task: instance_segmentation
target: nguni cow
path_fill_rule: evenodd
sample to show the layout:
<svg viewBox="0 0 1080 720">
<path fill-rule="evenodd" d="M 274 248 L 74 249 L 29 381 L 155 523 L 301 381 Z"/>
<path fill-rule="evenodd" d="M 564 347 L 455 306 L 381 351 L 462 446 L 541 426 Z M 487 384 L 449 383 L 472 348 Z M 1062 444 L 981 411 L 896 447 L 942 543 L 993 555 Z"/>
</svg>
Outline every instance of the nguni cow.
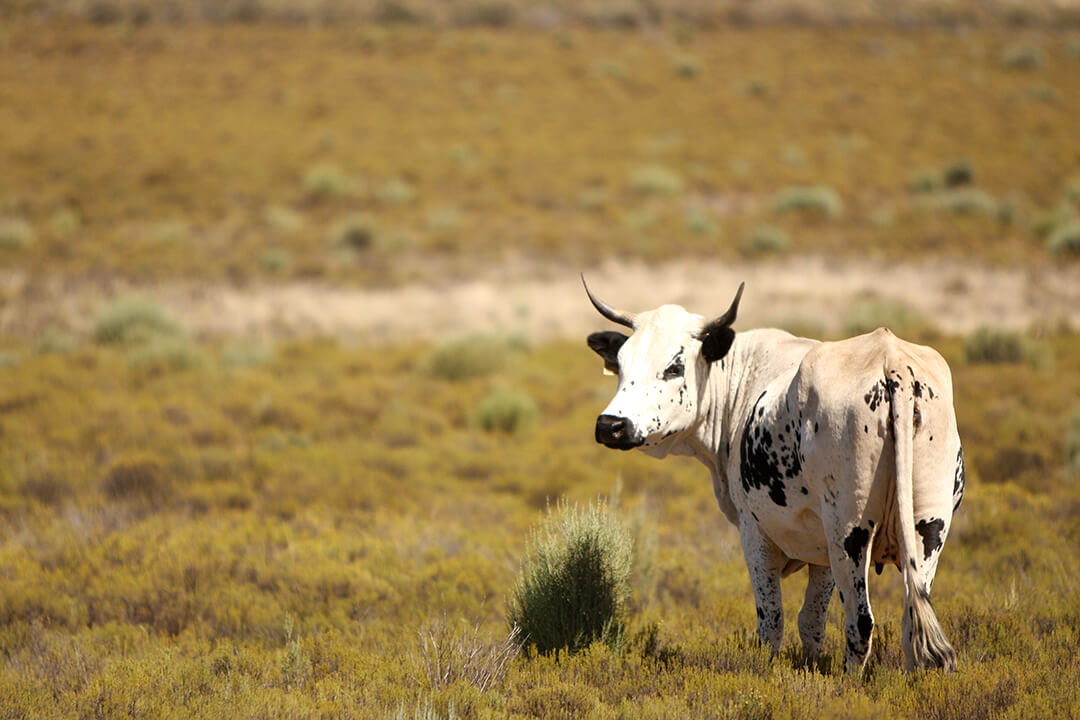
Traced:
<svg viewBox="0 0 1080 720">
<path fill-rule="evenodd" d="M 781 579 L 807 565 L 809 579 L 798 621 L 799 635 L 810 658 L 821 654 L 828 605 L 835 585 L 845 612 L 846 666 L 850 672 L 861 672 L 868 658 L 874 622 L 867 587 L 869 565 L 896 564 L 904 579 L 903 646 L 907 668 L 956 668 L 956 657 L 938 622 L 929 595 L 941 551 L 963 493 L 964 465 L 953 405 L 951 373 L 944 359 L 933 349 L 901 340 L 886 328 L 838 342 L 819 342 L 769 328 L 736 333 L 732 328 L 743 289 L 741 284 L 729 309 L 712 322 L 673 304 L 634 314 L 614 309 L 595 297 L 586 284 L 589 300 L 606 319 L 633 329 L 631 337 L 617 332 L 593 332 L 587 342 L 619 380 L 615 396 L 596 421 L 595 440 L 613 449 L 639 448 L 655 458 L 677 453 L 694 456 L 710 469 L 715 497 L 724 515 L 738 528 L 755 599 L 760 640 L 778 652 L 782 637 Z"/>
</svg>

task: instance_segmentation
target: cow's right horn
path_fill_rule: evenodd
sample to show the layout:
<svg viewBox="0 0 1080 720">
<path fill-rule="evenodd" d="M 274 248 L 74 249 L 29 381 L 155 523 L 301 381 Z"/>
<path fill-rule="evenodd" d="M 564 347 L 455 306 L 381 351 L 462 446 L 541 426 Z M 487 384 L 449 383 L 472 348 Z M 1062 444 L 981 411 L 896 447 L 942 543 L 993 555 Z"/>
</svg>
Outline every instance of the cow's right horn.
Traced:
<svg viewBox="0 0 1080 720">
<path fill-rule="evenodd" d="M 636 318 L 635 314 L 628 313 L 614 309 L 596 297 L 591 291 L 588 286 L 583 272 L 581 278 L 587 294 L 591 302 L 598 312 L 606 318 L 611 321 L 629 328 L 633 329 Z"/>
</svg>

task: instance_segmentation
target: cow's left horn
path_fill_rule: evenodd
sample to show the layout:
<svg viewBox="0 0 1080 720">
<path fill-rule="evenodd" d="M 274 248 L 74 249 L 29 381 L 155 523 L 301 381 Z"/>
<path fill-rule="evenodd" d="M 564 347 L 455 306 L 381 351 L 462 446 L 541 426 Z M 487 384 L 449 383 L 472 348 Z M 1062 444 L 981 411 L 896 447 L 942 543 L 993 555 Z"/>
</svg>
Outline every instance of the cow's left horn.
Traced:
<svg viewBox="0 0 1080 720">
<path fill-rule="evenodd" d="M 728 310 L 721 316 L 707 325 L 711 328 L 729 327 L 735 322 L 739 305 L 745 284 L 745 282 L 741 282 L 736 294 Z"/>
<path fill-rule="evenodd" d="M 611 321 L 624 326 L 633 329 L 636 318 L 635 314 L 628 313 L 614 309 L 593 295 L 586 282 L 583 272 L 581 278 L 587 294 L 591 302 L 598 312 L 606 318 Z"/>
</svg>

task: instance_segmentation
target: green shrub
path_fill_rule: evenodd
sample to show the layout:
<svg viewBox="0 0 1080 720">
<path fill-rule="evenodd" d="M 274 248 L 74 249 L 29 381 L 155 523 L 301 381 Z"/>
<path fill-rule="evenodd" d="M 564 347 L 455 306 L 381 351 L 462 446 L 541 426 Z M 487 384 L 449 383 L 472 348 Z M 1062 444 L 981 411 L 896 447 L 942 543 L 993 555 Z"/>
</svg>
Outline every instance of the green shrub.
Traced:
<svg viewBox="0 0 1080 720">
<path fill-rule="evenodd" d="M 997 219 L 1000 215 L 998 203 L 992 195 L 983 190 L 975 188 L 958 188 L 943 191 L 931 197 L 928 204 L 931 209 L 938 211 L 960 215 L 989 217 Z"/>
<path fill-rule="evenodd" d="M 931 193 L 937 191 L 942 185 L 940 174 L 937 170 L 927 169 L 920 169 L 909 175 L 907 182 L 907 187 L 910 192 L 919 194 L 924 193 Z"/>
<path fill-rule="evenodd" d="M 29 223 L 21 218 L 15 217 L 0 217 L 0 250 L 17 250 L 22 249 L 33 243 L 35 236 L 33 229 Z"/>
<path fill-rule="evenodd" d="M 943 168 L 941 176 L 944 186 L 948 188 L 952 188 L 974 184 L 975 180 L 975 173 L 973 164 L 969 160 L 963 159 L 959 159 L 948 164 Z"/>
<path fill-rule="evenodd" d="M 564 651 L 575 653 L 597 640 L 616 644 L 621 636 L 623 627 L 622 613 L 629 594 L 628 578 L 631 571 L 633 550 L 630 534 L 610 509 L 602 502 L 584 509 L 560 504 L 555 514 L 550 511 L 543 527 L 532 534 L 529 550 L 508 605 L 507 618 L 510 628 L 519 628 L 527 646 L 543 654 Z"/>
<path fill-rule="evenodd" d="M 694 57 L 689 55 L 680 55 L 673 60 L 673 68 L 678 75 L 685 77 L 695 77 L 701 74 L 701 62 Z"/>
<path fill-rule="evenodd" d="M 349 195 L 356 191 L 356 181 L 344 173 L 335 165 L 328 163 L 321 163 L 310 168 L 303 178 L 304 189 L 311 195 L 317 198 L 335 197 Z"/>
<path fill-rule="evenodd" d="M 465 27 L 481 27 L 502 28 L 510 26 L 516 18 L 516 9 L 510 2 L 489 0 L 488 1 L 461 6 L 452 14 L 455 24 Z"/>
<path fill-rule="evenodd" d="M 452 206 L 443 206 L 430 209 L 425 216 L 425 226 L 428 231 L 435 233 L 447 232 L 455 229 L 459 227 L 462 221 L 462 214 L 460 210 Z"/>
<path fill-rule="evenodd" d="M 1075 218 L 1058 226 L 1047 238 L 1046 243 L 1048 250 L 1055 254 L 1069 254 L 1075 256 L 1080 256 L 1080 220 Z"/>
<path fill-rule="evenodd" d="M 925 319 L 917 312 L 905 304 L 874 297 L 863 297 L 854 301 L 845 317 L 845 331 L 852 335 L 870 332 L 880 327 L 888 328 L 897 335 L 904 335 L 924 330 L 928 327 Z"/>
<path fill-rule="evenodd" d="M 371 247 L 375 242 L 378 236 L 377 226 L 369 216 L 361 213 L 353 213 L 337 221 L 331 229 L 330 236 L 332 243 L 337 246 L 359 251 Z"/>
<path fill-rule="evenodd" d="M 429 370 L 433 376 L 446 380 L 454 381 L 491 374 L 503 368 L 514 349 L 509 341 L 504 338 L 486 335 L 471 335 L 446 342 L 437 348 L 430 357 L 428 364 Z"/>
<path fill-rule="evenodd" d="M 694 207 L 687 210 L 684 216 L 685 225 L 688 230 L 696 234 L 713 237 L 718 231 L 718 226 L 713 217 L 705 208 Z"/>
<path fill-rule="evenodd" d="M 37 339 L 34 346 L 35 351 L 39 354 L 53 354 L 64 355 L 68 354 L 74 350 L 76 346 L 76 339 L 69 333 L 56 327 L 51 327 L 44 330 Z"/>
<path fill-rule="evenodd" d="M 1064 446 L 1065 470 L 1066 476 L 1071 479 L 1072 478 L 1080 477 L 1080 406 L 1078 406 L 1074 412 L 1071 425 L 1067 431 Z"/>
<path fill-rule="evenodd" d="M 136 297 L 126 297 L 111 301 L 99 312 L 93 324 L 91 335 L 96 343 L 108 345 L 137 345 L 158 337 L 177 337 L 184 334 L 180 324 L 162 308 L 148 300 Z"/>
<path fill-rule="evenodd" d="M 968 362 L 979 363 L 1021 363 L 1024 358 L 1024 341 L 1020 334 L 1014 331 L 1009 331 L 982 326 L 978 328 L 966 339 L 964 347 L 965 356 Z"/>
<path fill-rule="evenodd" d="M 259 254 L 258 261 L 260 266 L 264 271 L 275 274 L 286 274 L 292 266 L 292 256 L 286 249 L 274 247 L 276 248 L 268 248 Z"/>
<path fill-rule="evenodd" d="M 535 402 L 529 395 L 504 388 L 496 388 L 476 406 L 472 416 L 473 423 L 488 432 L 497 431 L 513 433 L 533 423 L 538 415 L 538 408 Z"/>
<path fill-rule="evenodd" d="M 70 208 L 61 208 L 54 213 L 50 219 L 50 226 L 55 234 L 64 237 L 72 235 L 80 229 L 81 225 L 81 220 L 79 214 L 74 210 Z"/>
<path fill-rule="evenodd" d="M 152 337 L 129 350 L 128 355 L 128 364 L 133 371 L 150 375 L 157 375 L 168 372 L 191 370 L 201 367 L 205 361 L 203 353 L 188 336 L 181 334 L 173 336 L 162 336 Z"/>
<path fill-rule="evenodd" d="M 264 220 L 267 226 L 274 232 L 280 235 L 287 235 L 294 234 L 303 228 L 306 222 L 303 214 L 286 206 L 280 205 L 273 205 L 265 209 Z"/>
<path fill-rule="evenodd" d="M 1013 45 L 1005 50 L 1002 54 L 1002 63 L 1007 69 L 1025 71 L 1040 69 L 1045 63 L 1044 55 L 1040 49 L 1027 45 Z"/>
<path fill-rule="evenodd" d="M 794 211 L 816 213 L 828 218 L 836 218 L 841 216 L 843 212 L 843 203 L 837 191 L 830 187 L 824 186 L 794 186 L 782 189 L 773 199 L 772 208 L 774 213 L 782 213 Z"/>
<path fill-rule="evenodd" d="M 405 205 L 411 203 L 414 199 L 416 195 L 415 190 L 411 184 L 401 179 L 392 179 L 381 186 L 376 193 L 378 199 L 382 202 L 389 205 Z"/>
<path fill-rule="evenodd" d="M 645 194 L 670 195 L 675 195 L 683 192 L 684 184 L 682 178 L 678 173 L 668 168 L 658 165 L 643 165 L 633 171 L 629 179 L 629 185 L 633 191 Z"/>
<path fill-rule="evenodd" d="M 1077 215 L 1076 208 L 1069 202 L 1061 202 L 1055 207 L 1039 213 L 1031 222 L 1031 230 L 1037 237 L 1047 237 L 1061 226 L 1077 221 Z"/>
<path fill-rule="evenodd" d="M 221 362 L 228 367 L 253 367 L 265 365 L 274 358 L 274 347 L 264 342 L 234 340 L 227 344 L 221 351 Z"/>
<path fill-rule="evenodd" d="M 764 225 L 753 228 L 743 241 L 741 245 L 742 251 L 748 255 L 781 254 L 786 252 L 790 249 L 791 243 L 787 233 L 781 229 L 773 226 Z"/>
</svg>

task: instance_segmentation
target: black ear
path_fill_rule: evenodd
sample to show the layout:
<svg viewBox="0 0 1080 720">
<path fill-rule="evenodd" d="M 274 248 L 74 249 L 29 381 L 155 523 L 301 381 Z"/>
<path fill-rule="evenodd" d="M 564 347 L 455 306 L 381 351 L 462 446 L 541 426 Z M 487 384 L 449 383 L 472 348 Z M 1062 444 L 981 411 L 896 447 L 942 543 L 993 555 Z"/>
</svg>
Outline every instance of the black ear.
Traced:
<svg viewBox="0 0 1080 720">
<path fill-rule="evenodd" d="M 712 363 L 722 358 L 728 353 L 735 337 L 735 331 L 728 326 L 716 326 L 710 325 L 705 328 L 700 336 L 702 344 L 701 355 L 708 363 Z"/>
<path fill-rule="evenodd" d="M 588 346 L 605 360 L 605 368 L 613 372 L 618 372 L 618 353 L 622 346 L 630 337 L 619 332 L 609 331 L 591 333 L 587 339 Z"/>
</svg>

